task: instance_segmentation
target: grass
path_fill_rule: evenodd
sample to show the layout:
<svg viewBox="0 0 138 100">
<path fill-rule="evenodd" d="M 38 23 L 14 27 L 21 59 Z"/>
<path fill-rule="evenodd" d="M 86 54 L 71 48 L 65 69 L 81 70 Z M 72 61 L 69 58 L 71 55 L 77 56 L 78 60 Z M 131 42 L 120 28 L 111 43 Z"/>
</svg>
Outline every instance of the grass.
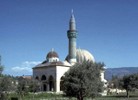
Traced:
<svg viewBox="0 0 138 100">
<path fill-rule="evenodd" d="M 21 99 L 18 100 L 77 100 L 75 98 L 71 98 L 65 97 L 64 96 L 60 94 L 46 93 L 40 93 L 32 94 L 34 93 L 30 93 L 26 95 Z M 16 98 L 22 98 L 20 96 L 14 93 L 15 94 L 10 94 L 9 97 L 10 98 L 13 98 L 11 97 Z M 9 100 L 10 100 L 11 99 L 9 99 Z"/>
<path fill-rule="evenodd" d="M 111 96 L 98 97 L 94 100 L 138 100 L 138 91 L 134 92 L 130 92 L 129 95 L 130 93 L 130 97 L 128 98 L 126 97 L 126 93 L 115 94 L 109 95 Z"/>
<path fill-rule="evenodd" d="M 35 94 L 31 93 L 27 94 L 21 99 L 19 99 L 20 97 L 18 94 L 12 93 L 9 95 L 8 96 L 9 99 L 6 100 L 11 100 L 11 97 L 17 97 L 18 99 L 19 100 L 78 100 L 75 98 L 71 98 L 65 97 L 59 94 L 59 95 L 51 93 L 39 93 Z M 95 97 L 97 98 L 93 99 L 94 100 L 138 100 L 138 91 L 136 92 L 131 92 L 130 94 L 130 98 L 127 98 L 125 93 L 117 94 L 119 95 L 113 94 L 109 96 Z M 84 100 L 93 100 L 91 98 L 86 98 Z"/>
</svg>

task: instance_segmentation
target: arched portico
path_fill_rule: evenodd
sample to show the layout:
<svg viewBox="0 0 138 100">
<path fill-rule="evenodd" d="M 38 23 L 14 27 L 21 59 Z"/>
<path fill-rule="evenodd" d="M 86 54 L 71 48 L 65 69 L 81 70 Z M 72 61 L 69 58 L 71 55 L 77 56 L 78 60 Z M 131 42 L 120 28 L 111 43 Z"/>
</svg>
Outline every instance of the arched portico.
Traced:
<svg viewBox="0 0 138 100">
<path fill-rule="evenodd" d="M 49 78 L 49 91 L 54 91 L 55 90 L 54 87 L 54 79 L 52 75 L 50 75 Z"/>
<path fill-rule="evenodd" d="M 60 79 L 60 91 L 63 91 L 63 75 Z"/>
<path fill-rule="evenodd" d="M 43 75 L 42 74 L 41 81 L 46 81 L 46 77 L 47 76 Z"/>
<path fill-rule="evenodd" d="M 47 91 L 47 85 L 45 84 L 43 84 L 43 91 Z"/>
<path fill-rule="evenodd" d="M 42 91 L 47 91 L 47 79 L 45 75 L 42 75 L 41 78 L 42 85 L 41 88 L 42 86 Z"/>
</svg>

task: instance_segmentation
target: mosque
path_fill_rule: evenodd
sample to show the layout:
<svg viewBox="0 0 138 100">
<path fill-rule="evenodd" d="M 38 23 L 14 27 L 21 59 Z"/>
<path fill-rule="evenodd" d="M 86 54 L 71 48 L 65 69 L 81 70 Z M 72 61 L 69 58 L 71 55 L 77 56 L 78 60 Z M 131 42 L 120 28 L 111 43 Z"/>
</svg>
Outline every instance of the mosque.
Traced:
<svg viewBox="0 0 138 100">
<path fill-rule="evenodd" d="M 34 67 L 33 68 L 33 77 L 38 80 L 40 81 L 41 85 L 41 91 L 49 91 L 58 93 L 62 91 L 62 85 L 63 81 L 62 81 L 65 71 L 66 73 L 69 69 L 71 67 L 77 62 L 81 62 L 89 60 L 90 61 L 95 62 L 95 60 L 93 56 L 89 51 L 82 49 L 77 49 L 76 46 L 76 42 L 77 34 L 75 18 L 73 13 L 72 11 L 71 16 L 69 23 L 69 30 L 67 31 L 67 35 L 69 42 L 68 47 L 68 54 L 64 61 L 60 61 L 58 54 L 58 53 L 53 50 L 52 50 L 47 54 L 46 58 L 43 62 L 39 64 Z M 106 83 L 106 80 L 104 78 L 104 70 L 102 70 L 101 73 L 101 81 L 105 83 Z"/>
</svg>

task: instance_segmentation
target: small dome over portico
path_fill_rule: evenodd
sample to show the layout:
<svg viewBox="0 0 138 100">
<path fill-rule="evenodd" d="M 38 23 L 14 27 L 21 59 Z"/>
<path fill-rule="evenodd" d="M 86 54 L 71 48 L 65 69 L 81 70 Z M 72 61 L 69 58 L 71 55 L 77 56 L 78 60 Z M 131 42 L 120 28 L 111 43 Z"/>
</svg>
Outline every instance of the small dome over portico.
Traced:
<svg viewBox="0 0 138 100">
<path fill-rule="evenodd" d="M 59 61 L 59 57 L 57 53 L 57 51 L 56 53 L 53 49 L 47 54 L 46 58 L 48 62 L 55 62 Z"/>
</svg>

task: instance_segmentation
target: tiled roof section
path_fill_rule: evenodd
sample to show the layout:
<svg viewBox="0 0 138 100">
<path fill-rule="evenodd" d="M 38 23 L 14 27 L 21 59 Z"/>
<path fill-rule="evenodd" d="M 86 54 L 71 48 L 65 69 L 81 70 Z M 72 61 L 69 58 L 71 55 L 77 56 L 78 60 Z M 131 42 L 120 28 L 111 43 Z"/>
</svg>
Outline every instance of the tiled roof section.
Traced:
<svg viewBox="0 0 138 100">
<path fill-rule="evenodd" d="M 48 62 L 46 60 L 41 63 L 44 64 Z"/>
<path fill-rule="evenodd" d="M 58 54 L 54 51 L 50 51 L 47 55 L 46 59 L 47 58 L 50 58 L 55 57 L 59 58 Z"/>
<path fill-rule="evenodd" d="M 56 66 L 70 66 L 63 63 L 65 62 L 57 61 L 59 62 L 48 62 L 39 64 L 32 69 L 37 68 L 45 67 Z"/>
<path fill-rule="evenodd" d="M 64 65 L 63 62 L 59 61 L 57 62 L 51 62 L 50 66 L 51 65 L 56 65 L 63 66 Z"/>
</svg>

